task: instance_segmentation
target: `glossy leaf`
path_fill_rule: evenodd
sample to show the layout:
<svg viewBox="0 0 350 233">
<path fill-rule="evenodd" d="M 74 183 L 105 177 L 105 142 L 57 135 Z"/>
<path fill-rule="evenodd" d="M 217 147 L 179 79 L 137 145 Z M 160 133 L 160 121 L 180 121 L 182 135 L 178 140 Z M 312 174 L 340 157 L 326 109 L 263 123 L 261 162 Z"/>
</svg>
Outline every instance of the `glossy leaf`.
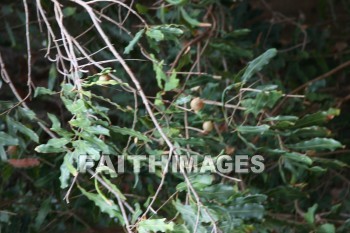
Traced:
<svg viewBox="0 0 350 233">
<path fill-rule="evenodd" d="M 141 38 L 145 30 L 143 29 L 140 30 L 140 31 L 136 33 L 134 38 L 130 41 L 128 45 L 124 50 L 124 54 L 128 54 L 133 50 L 135 46 Z"/>
<path fill-rule="evenodd" d="M 277 50 L 275 49 L 269 49 L 261 55 L 249 63 L 241 79 L 243 83 L 245 83 L 254 75 L 261 70 L 265 66 L 269 63 L 271 59 L 277 55 Z"/>
<path fill-rule="evenodd" d="M 310 150 L 318 150 L 316 151 L 325 150 L 330 150 L 332 151 L 336 149 L 341 148 L 343 147 L 341 143 L 333 139 L 325 138 L 315 138 L 310 140 L 299 142 L 300 143 L 285 145 L 289 148 L 295 150 L 305 151 Z"/>
</svg>

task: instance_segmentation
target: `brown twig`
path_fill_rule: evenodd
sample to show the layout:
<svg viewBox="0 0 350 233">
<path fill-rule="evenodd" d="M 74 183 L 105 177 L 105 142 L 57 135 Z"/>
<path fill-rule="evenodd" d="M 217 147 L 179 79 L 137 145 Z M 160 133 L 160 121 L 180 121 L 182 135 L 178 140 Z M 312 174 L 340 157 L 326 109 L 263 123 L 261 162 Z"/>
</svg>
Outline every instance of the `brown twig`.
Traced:
<svg viewBox="0 0 350 233">
<path fill-rule="evenodd" d="M 345 62 L 331 70 L 326 73 L 319 76 L 307 82 L 295 89 L 291 91 L 288 95 L 292 95 L 306 88 L 311 84 L 315 82 L 329 77 L 340 71 L 349 66 L 350 66 L 350 60 L 346 62 Z M 273 110 L 271 115 L 275 115 L 276 113 L 285 102 L 287 100 L 287 96 L 285 96 L 277 106 Z"/>
</svg>

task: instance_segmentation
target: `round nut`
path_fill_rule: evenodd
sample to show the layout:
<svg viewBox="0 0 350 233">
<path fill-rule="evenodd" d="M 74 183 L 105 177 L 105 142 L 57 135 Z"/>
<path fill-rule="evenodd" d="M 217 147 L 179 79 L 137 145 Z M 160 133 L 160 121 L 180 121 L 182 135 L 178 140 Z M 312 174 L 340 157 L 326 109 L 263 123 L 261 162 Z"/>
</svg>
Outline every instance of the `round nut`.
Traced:
<svg viewBox="0 0 350 233">
<path fill-rule="evenodd" d="M 200 111 L 204 106 L 204 104 L 203 100 L 202 100 L 198 97 L 197 97 L 193 99 L 190 104 L 191 109 L 195 111 L 196 112 Z"/>
<path fill-rule="evenodd" d="M 212 131 L 213 129 L 213 125 L 212 121 L 206 121 L 204 122 L 202 127 L 205 132 L 207 132 L 207 133 Z"/>
<path fill-rule="evenodd" d="M 110 79 L 110 77 L 108 75 L 104 74 L 99 77 L 99 81 L 109 81 Z"/>
<path fill-rule="evenodd" d="M 12 146 L 8 146 L 7 150 L 7 154 L 11 156 L 16 154 L 18 149 L 17 146 L 11 145 Z"/>
</svg>

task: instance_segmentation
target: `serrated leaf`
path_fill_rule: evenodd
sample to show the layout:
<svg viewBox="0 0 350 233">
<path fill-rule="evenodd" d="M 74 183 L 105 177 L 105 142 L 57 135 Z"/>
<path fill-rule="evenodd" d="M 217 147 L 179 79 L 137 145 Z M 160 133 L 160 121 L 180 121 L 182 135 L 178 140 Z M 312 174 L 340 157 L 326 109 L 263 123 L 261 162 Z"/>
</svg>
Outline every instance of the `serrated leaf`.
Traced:
<svg viewBox="0 0 350 233">
<path fill-rule="evenodd" d="M 163 85 L 162 82 L 167 80 L 167 77 L 163 70 L 163 61 L 159 62 L 155 60 L 154 55 L 151 55 L 151 57 L 153 60 L 153 70 L 154 70 L 156 74 L 156 78 L 157 82 L 159 88 L 163 89 Z"/>
<path fill-rule="evenodd" d="M 341 110 L 332 108 L 327 111 L 319 112 L 312 114 L 307 115 L 302 118 L 295 123 L 294 128 L 301 128 L 310 126 L 319 125 L 324 123 L 331 119 L 335 116 L 338 116 L 340 113 L 340 111 Z"/>
<path fill-rule="evenodd" d="M 271 59 L 277 55 L 277 50 L 273 48 L 266 51 L 261 55 L 250 62 L 243 75 L 241 79 L 243 83 L 245 83 L 254 75 L 258 72 L 266 65 L 270 62 Z"/>
<path fill-rule="evenodd" d="M 196 26 L 200 25 L 200 22 L 197 20 L 193 18 L 187 13 L 185 9 L 181 7 L 180 9 L 181 13 L 182 16 L 184 20 L 192 26 Z"/>
<path fill-rule="evenodd" d="M 108 179 L 104 177 L 103 178 L 103 179 L 106 183 L 107 184 L 114 190 L 112 191 L 115 191 L 122 200 L 126 200 L 126 198 L 122 193 L 117 187 L 115 184 L 114 184 Z"/>
<path fill-rule="evenodd" d="M 331 135 L 331 131 L 328 129 L 324 127 L 314 126 L 310 126 L 312 127 L 308 127 L 297 129 L 290 133 L 301 138 L 308 138 L 323 137 L 327 137 Z"/>
<path fill-rule="evenodd" d="M 100 86 L 111 85 L 123 85 L 128 86 L 128 84 L 126 83 L 122 83 L 112 79 L 108 80 L 99 80 L 88 83 L 83 83 L 82 86 L 87 87 L 98 85 Z"/>
<path fill-rule="evenodd" d="M 211 185 L 213 181 L 213 176 L 209 174 L 202 174 L 198 175 L 194 175 L 189 177 L 189 179 L 193 187 L 198 190 L 202 190 L 202 189 Z M 185 182 L 180 182 L 176 187 L 176 188 L 178 191 L 182 191 L 187 190 L 187 183 Z"/>
<path fill-rule="evenodd" d="M 189 229 L 184 225 L 182 224 L 180 225 L 175 225 L 174 229 L 173 229 L 172 233 L 190 233 Z"/>
<path fill-rule="evenodd" d="M 60 188 L 62 189 L 66 188 L 70 185 L 68 183 L 70 176 L 70 171 L 68 167 L 68 164 L 71 164 L 73 159 L 72 156 L 72 154 L 70 152 L 65 155 L 64 160 L 60 167 L 60 173 L 61 173 L 59 178 L 61 186 L 60 184 Z"/>
<path fill-rule="evenodd" d="M 314 215 L 315 216 L 316 209 L 318 208 L 318 204 L 315 204 L 311 207 L 307 209 L 309 210 L 305 213 L 304 217 L 307 223 L 309 223 L 311 225 L 314 223 L 315 219 Z"/>
<path fill-rule="evenodd" d="M 173 203 L 176 209 L 181 215 L 186 225 L 190 231 L 190 232 L 194 232 L 194 229 L 197 222 L 197 209 L 196 209 L 189 205 L 184 205 L 182 204 L 178 201 L 174 202 Z M 203 225 L 201 224 L 202 220 L 201 216 L 200 215 L 199 222 L 197 229 L 197 232 L 205 233 L 207 231 Z"/>
<path fill-rule="evenodd" d="M 178 87 L 179 83 L 180 80 L 176 78 L 176 73 L 173 69 L 172 73 L 169 78 L 168 77 L 165 83 L 164 91 L 170 91 Z"/>
<path fill-rule="evenodd" d="M 76 7 L 65 7 L 63 10 L 63 14 L 66 18 L 67 17 L 74 15 L 76 12 Z"/>
<path fill-rule="evenodd" d="M 254 203 L 247 203 L 247 204 L 231 206 L 228 207 L 227 210 L 230 214 L 232 216 L 235 218 L 244 219 L 257 219 L 259 220 L 263 218 L 265 211 L 264 206 L 260 204 Z"/>
<path fill-rule="evenodd" d="M 51 95 L 55 94 L 55 92 L 46 88 L 42 87 L 37 87 L 35 90 L 34 94 L 34 98 L 41 95 Z"/>
<path fill-rule="evenodd" d="M 171 231 L 174 229 L 174 225 L 176 225 L 172 222 L 168 223 L 164 222 L 167 220 L 164 218 L 162 219 L 150 219 L 142 220 L 138 225 L 138 232 L 141 233 L 158 232 L 162 232 Z"/>
<path fill-rule="evenodd" d="M 16 130 L 17 130 L 23 134 L 27 136 L 32 140 L 37 143 L 39 142 L 39 138 L 37 134 L 31 129 L 26 127 L 26 126 L 19 122 L 14 120 L 8 116 L 7 116 L 6 120 L 9 125 Z"/>
<path fill-rule="evenodd" d="M 35 219 L 35 221 L 34 228 L 38 231 L 43 223 L 45 219 L 49 213 L 50 210 L 51 198 L 47 198 L 41 205 L 40 210 L 39 208 L 38 214 Z"/>
<path fill-rule="evenodd" d="M 45 144 L 40 145 L 35 148 L 35 152 L 36 151 L 40 153 L 57 153 L 66 152 L 67 150 L 64 146 L 70 142 L 68 139 L 64 138 L 54 138 L 52 139 L 51 139 Z"/>
<path fill-rule="evenodd" d="M 78 186 L 82 193 L 84 195 L 90 200 L 94 202 L 96 206 L 97 206 L 100 208 L 101 212 L 107 213 L 111 219 L 116 217 L 120 218 L 121 216 L 120 210 L 119 209 L 116 205 L 113 200 L 109 200 L 107 203 L 100 195 L 88 192 L 84 189 L 82 187 Z"/>
<path fill-rule="evenodd" d="M 180 95 L 175 102 L 175 104 L 180 105 L 182 105 L 191 101 L 193 97 L 189 95 L 185 96 L 184 95 Z"/>
<path fill-rule="evenodd" d="M 267 131 L 268 129 L 269 131 L 270 126 L 268 125 L 262 125 L 258 126 L 239 126 L 235 129 L 239 132 L 243 134 L 250 133 L 263 133 Z"/>
<path fill-rule="evenodd" d="M 19 107 L 18 109 L 21 114 L 22 115 L 30 120 L 34 120 L 36 117 L 35 111 L 34 113 L 32 110 L 25 108 Z"/>
<path fill-rule="evenodd" d="M 327 138 L 316 138 L 309 140 L 300 142 L 295 144 L 291 144 L 285 145 L 289 148 L 295 150 L 305 151 L 310 150 L 318 150 L 316 151 L 325 150 L 330 150 L 332 151 L 338 148 L 342 148 L 343 147 L 341 143 L 333 139 Z"/>
<path fill-rule="evenodd" d="M 95 125 L 97 126 L 91 126 L 85 129 L 83 129 L 92 134 L 101 135 L 110 136 L 109 131 L 110 130 L 100 125 Z"/>
<path fill-rule="evenodd" d="M 138 42 L 141 38 L 145 30 L 143 29 L 141 30 L 135 34 L 135 37 L 130 41 L 128 45 L 124 50 L 124 54 L 129 54 L 134 48 L 134 47 Z"/>
<path fill-rule="evenodd" d="M 11 135 L 7 134 L 4 132 L 0 131 L 0 145 L 5 146 L 14 145 L 18 145 L 19 142 L 17 138 L 12 137 Z"/>
<path fill-rule="evenodd" d="M 265 121 L 295 121 L 299 119 L 297 116 L 286 116 L 278 115 L 280 116 L 273 117 L 269 117 L 263 120 L 263 121 L 267 122 Z"/>
<path fill-rule="evenodd" d="M 334 225 L 332 224 L 326 223 L 324 224 L 323 224 L 317 228 L 316 233 L 335 233 L 336 231 L 336 229 Z"/>
<path fill-rule="evenodd" d="M 0 144 L 0 157 L 2 161 L 6 161 L 7 159 L 7 155 L 3 145 Z"/>
<path fill-rule="evenodd" d="M 57 117 L 55 115 L 48 113 L 48 116 L 50 120 L 52 123 L 52 127 L 50 129 L 58 134 L 63 137 L 68 138 L 69 138 L 73 136 L 73 134 L 62 128 L 61 129 L 61 124 Z"/>
<path fill-rule="evenodd" d="M 150 142 L 150 139 L 146 136 L 142 134 L 142 133 L 129 128 L 124 127 L 124 128 L 117 126 L 111 126 L 110 129 L 111 130 L 116 133 L 123 134 L 121 135 L 126 135 L 134 137 L 136 137 L 140 140 L 147 142 Z"/>
<path fill-rule="evenodd" d="M 209 201 L 214 199 L 220 202 L 224 203 L 230 200 L 230 197 L 232 197 L 234 193 L 234 189 L 233 186 L 229 185 L 221 184 L 216 184 L 205 188 L 199 191 L 197 191 L 199 195 L 205 198 Z"/>
<path fill-rule="evenodd" d="M 308 165 L 312 165 L 312 159 L 309 157 L 303 154 L 295 153 L 287 153 L 283 154 L 283 157 L 287 158 L 294 161 L 302 163 Z"/>
<path fill-rule="evenodd" d="M 74 115 L 78 114 L 82 114 L 86 113 L 87 109 L 85 105 L 85 102 L 81 99 L 77 99 L 79 100 L 73 101 L 68 99 L 63 96 L 61 98 L 63 102 L 64 103 L 66 108 Z"/>
<path fill-rule="evenodd" d="M 72 143 L 72 144 L 75 150 L 75 154 L 82 155 L 89 155 L 93 158 L 91 159 L 98 160 L 100 157 L 100 151 L 97 149 L 92 146 L 94 145 L 90 145 L 92 144 L 88 142 L 83 140 L 77 140 Z"/>
<path fill-rule="evenodd" d="M 165 1 L 172 5 L 181 5 L 187 2 L 189 0 L 167 0 Z"/>
<path fill-rule="evenodd" d="M 161 30 L 153 28 L 149 28 L 146 32 L 146 34 L 149 38 L 153 39 L 158 42 L 164 40 L 165 37 Z"/>
</svg>

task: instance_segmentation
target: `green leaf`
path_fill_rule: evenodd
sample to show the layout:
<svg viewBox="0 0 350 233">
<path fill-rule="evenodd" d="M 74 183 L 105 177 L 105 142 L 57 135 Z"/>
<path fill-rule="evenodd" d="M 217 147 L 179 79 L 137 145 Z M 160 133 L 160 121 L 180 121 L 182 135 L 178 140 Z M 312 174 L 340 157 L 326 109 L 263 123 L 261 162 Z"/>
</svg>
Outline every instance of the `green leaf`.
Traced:
<svg viewBox="0 0 350 233">
<path fill-rule="evenodd" d="M 318 227 L 316 231 L 316 233 L 335 233 L 336 231 L 336 229 L 334 225 L 332 224 L 327 223 L 325 224 L 324 224 Z"/>
<path fill-rule="evenodd" d="M 277 55 L 277 50 L 273 48 L 268 50 L 258 57 L 252 61 L 250 62 L 243 75 L 241 79 L 243 83 L 245 83 L 254 75 L 258 72 L 266 65 L 270 62 L 271 59 Z"/>
<path fill-rule="evenodd" d="M 87 107 L 86 109 L 85 102 L 81 99 L 79 99 L 75 101 L 74 102 L 62 96 L 61 98 L 64 103 L 66 108 L 74 115 L 79 114 L 79 113 L 83 114 L 87 112 Z"/>
<path fill-rule="evenodd" d="M 193 18 L 187 13 L 185 9 L 181 7 L 180 9 L 181 13 L 181 14 L 184 20 L 192 26 L 196 26 L 200 25 L 200 22 Z"/>
<path fill-rule="evenodd" d="M 172 233 L 190 233 L 189 229 L 184 225 L 182 224 L 180 225 L 175 225 L 174 229 L 173 229 Z"/>
<path fill-rule="evenodd" d="M 39 138 L 37 134 L 32 130 L 26 127 L 26 126 L 19 122 L 14 120 L 8 116 L 7 116 L 6 120 L 9 125 L 16 130 L 17 130 L 23 134 L 27 136 L 32 140 L 37 143 L 39 142 Z"/>
<path fill-rule="evenodd" d="M 188 0 L 167 0 L 165 1 L 172 5 L 182 5 L 186 3 L 187 3 Z"/>
<path fill-rule="evenodd" d="M 227 210 L 230 214 L 232 217 L 242 219 L 256 219 L 260 220 L 263 218 L 264 214 L 264 206 L 260 204 L 254 203 L 247 203 L 247 204 L 231 206 L 228 207 Z"/>
<path fill-rule="evenodd" d="M 69 121 L 69 124 L 72 126 L 80 128 L 86 130 L 84 129 L 90 128 L 90 127 L 92 123 L 89 118 L 85 116 L 82 114 L 77 114 L 76 117 Z"/>
<path fill-rule="evenodd" d="M 5 26 L 8 37 L 9 38 L 11 42 L 11 46 L 12 48 L 16 47 L 17 43 L 16 42 L 16 38 L 11 26 L 9 24 L 6 20 L 5 22 Z"/>
<path fill-rule="evenodd" d="M 68 167 L 68 165 L 69 163 L 71 167 L 73 165 L 71 165 L 73 158 L 72 153 L 68 152 L 64 157 L 64 160 L 60 167 L 60 170 L 61 174 L 59 178 L 61 185 L 60 184 L 61 189 L 67 188 L 69 186 L 68 182 L 70 177 L 70 171 Z"/>
<path fill-rule="evenodd" d="M 199 175 L 194 175 L 189 177 L 189 179 L 192 185 L 195 189 L 200 190 L 212 184 L 213 180 L 213 176 L 209 174 L 201 174 Z M 178 191 L 182 191 L 187 190 L 187 183 L 185 182 L 180 182 L 176 187 L 176 188 Z"/>
<path fill-rule="evenodd" d="M 167 77 L 163 70 L 163 61 L 159 62 L 155 60 L 154 55 L 151 55 L 151 57 L 153 60 L 153 68 L 156 74 L 156 78 L 157 82 L 159 88 L 163 89 L 163 86 L 162 81 L 166 81 L 167 79 Z"/>
<path fill-rule="evenodd" d="M 34 113 L 32 110 L 26 108 L 18 107 L 18 109 L 20 113 L 23 117 L 28 118 L 30 120 L 34 120 L 36 117 L 35 111 Z"/>
<path fill-rule="evenodd" d="M 38 214 L 35 219 L 35 223 L 34 227 L 37 231 L 39 230 L 43 223 L 50 211 L 51 198 L 47 198 L 42 204 L 38 212 Z"/>
<path fill-rule="evenodd" d="M 97 206 L 100 208 L 101 212 L 107 213 L 111 219 L 116 217 L 121 218 L 121 214 L 118 207 L 117 206 L 114 202 L 113 200 L 108 200 L 108 202 L 103 199 L 100 195 L 87 192 L 86 190 L 79 186 L 78 187 L 82 193 L 84 195 L 90 200 L 94 202 L 96 206 Z"/>
<path fill-rule="evenodd" d="M 238 126 L 236 129 L 237 131 L 242 133 L 243 134 L 252 133 L 254 134 L 267 132 L 265 131 L 269 130 L 270 126 L 268 125 L 261 125 L 259 126 Z"/>
<path fill-rule="evenodd" d="M 16 145 L 20 144 L 19 143 L 18 139 L 13 137 L 9 135 L 4 132 L 0 131 L 0 145 L 5 146 Z"/>
<path fill-rule="evenodd" d="M 99 80 L 87 83 L 83 83 L 82 86 L 87 87 L 98 85 L 98 86 L 113 85 L 123 85 L 128 86 L 128 84 L 126 83 L 122 83 L 112 79 L 108 80 Z"/>
<path fill-rule="evenodd" d="M 275 104 L 282 96 L 282 92 L 273 90 L 275 91 L 263 91 L 258 93 L 255 98 L 251 98 L 243 99 L 242 102 L 242 106 L 247 108 L 248 109 L 244 112 L 247 113 L 245 114 L 252 113 L 256 116 L 262 111 L 266 108 L 272 108 Z M 251 93 L 247 95 L 251 95 Z"/>
<path fill-rule="evenodd" d="M 175 102 L 176 105 L 182 105 L 191 101 L 193 97 L 189 95 L 180 95 Z"/>
<path fill-rule="evenodd" d="M 110 130 L 100 125 L 95 125 L 97 126 L 91 126 L 85 129 L 84 130 L 92 134 L 101 135 L 110 136 L 109 131 Z"/>
<path fill-rule="evenodd" d="M 301 128 L 315 125 L 319 125 L 324 123 L 328 121 L 334 117 L 334 116 L 338 116 L 340 113 L 340 111 L 341 110 L 332 108 L 327 111 L 319 112 L 312 114 L 307 115 L 302 118 L 295 123 L 294 128 Z"/>
<path fill-rule="evenodd" d="M 153 39 L 158 42 L 164 40 L 165 37 L 161 30 L 153 28 L 149 28 L 146 32 L 146 34 L 149 38 Z"/>
<path fill-rule="evenodd" d="M 200 196 L 208 200 L 209 201 L 214 199 L 222 203 L 224 203 L 228 201 L 230 201 L 230 199 L 233 195 L 234 194 L 234 190 L 233 186 L 229 185 L 221 184 L 215 184 L 205 188 L 199 191 L 197 191 Z"/>
<path fill-rule="evenodd" d="M 138 139 L 146 142 L 150 142 L 150 139 L 146 136 L 142 134 L 142 133 L 129 128 L 124 127 L 124 128 L 117 126 L 111 126 L 110 129 L 111 130 L 116 133 L 118 133 L 124 135 L 128 135 L 133 137 L 137 137 Z"/>
<path fill-rule="evenodd" d="M 48 113 L 48 116 L 50 120 L 52 123 L 52 127 L 50 129 L 58 134 L 63 137 L 68 138 L 72 137 L 73 135 L 73 134 L 69 132 L 62 128 L 61 129 L 61 124 L 57 117 L 55 115 Z"/>
<path fill-rule="evenodd" d="M 122 193 L 117 187 L 115 184 L 114 184 L 108 179 L 104 177 L 103 178 L 103 179 L 106 183 L 110 187 L 114 190 L 112 191 L 115 191 L 122 200 L 126 200 L 126 198 Z"/>
<path fill-rule="evenodd" d="M 312 159 L 309 157 L 303 154 L 295 153 L 287 153 L 283 154 L 283 157 L 287 158 L 294 161 L 302 163 L 308 165 L 312 165 Z"/>
<path fill-rule="evenodd" d="M 139 233 L 158 232 L 162 232 L 171 231 L 174 229 L 174 225 L 176 225 L 172 222 L 168 223 L 164 222 L 167 220 L 164 218 L 162 219 L 150 219 L 142 220 L 138 225 L 138 231 Z"/>
<path fill-rule="evenodd" d="M 294 130 L 291 134 L 301 138 L 308 138 L 323 137 L 327 137 L 331 135 L 331 131 L 328 129 L 324 127 L 315 126 L 310 126 L 312 127 L 299 128 L 301 129 Z"/>
<path fill-rule="evenodd" d="M 162 92 L 158 92 L 156 95 L 156 97 L 154 101 L 154 104 L 159 107 L 165 106 L 164 105 L 162 97 Z"/>
<path fill-rule="evenodd" d="M 263 120 L 264 121 L 295 121 L 299 119 L 297 116 L 286 116 L 278 115 L 280 116 L 273 117 L 269 117 Z"/>
<path fill-rule="evenodd" d="M 7 159 L 7 155 L 3 145 L 0 144 L 0 158 L 2 161 L 6 161 Z"/>
<path fill-rule="evenodd" d="M 141 38 L 145 30 L 144 29 L 140 30 L 140 31 L 136 33 L 135 37 L 130 41 L 128 45 L 124 50 L 124 54 L 128 54 L 132 51 L 134 47 L 138 42 Z"/>
<path fill-rule="evenodd" d="M 55 92 L 46 88 L 42 87 L 38 87 L 35 89 L 34 98 L 41 95 L 51 95 L 55 94 Z"/>
<path fill-rule="evenodd" d="M 168 78 L 167 79 L 165 84 L 164 91 L 170 91 L 178 87 L 179 83 L 180 80 L 176 78 L 176 74 L 175 70 L 173 70 L 171 76 Z"/>
<path fill-rule="evenodd" d="M 66 7 L 63 9 L 63 13 L 64 17 L 68 17 L 74 15 L 76 12 L 76 7 Z"/>
<path fill-rule="evenodd" d="M 67 150 L 65 146 L 67 144 L 70 142 L 68 139 L 64 138 L 55 138 L 51 139 L 45 144 L 40 145 L 35 148 L 35 152 L 36 151 L 40 153 L 57 153 L 66 152 Z"/>
<path fill-rule="evenodd" d="M 338 148 L 342 148 L 343 147 L 341 143 L 333 139 L 327 138 L 316 138 L 309 140 L 300 142 L 295 144 L 291 144 L 285 145 L 289 148 L 295 150 L 305 151 L 310 150 L 318 150 L 316 151 L 325 150 L 329 150 L 333 151 Z"/>
<path fill-rule="evenodd" d="M 315 216 L 316 209 L 318 208 L 318 204 L 314 204 L 312 207 L 308 208 L 307 214 L 306 212 L 304 216 L 304 217 L 307 223 L 311 225 L 314 224 L 315 219 L 314 215 Z"/>
<path fill-rule="evenodd" d="M 174 202 L 173 203 L 176 209 L 181 215 L 186 224 L 187 227 L 189 228 L 190 232 L 194 232 L 194 229 L 197 222 L 197 208 L 193 208 L 192 206 L 188 205 L 184 205 L 182 204 L 178 201 Z M 201 224 L 203 219 L 200 214 L 199 223 L 197 228 L 197 232 L 207 232 L 204 226 Z"/>
<path fill-rule="evenodd" d="M 72 143 L 72 144 L 75 150 L 75 154 L 82 155 L 89 155 L 95 160 L 101 159 L 100 158 L 100 151 L 97 149 L 93 147 L 94 146 L 90 143 L 84 140 L 77 140 Z"/>
</svg>

